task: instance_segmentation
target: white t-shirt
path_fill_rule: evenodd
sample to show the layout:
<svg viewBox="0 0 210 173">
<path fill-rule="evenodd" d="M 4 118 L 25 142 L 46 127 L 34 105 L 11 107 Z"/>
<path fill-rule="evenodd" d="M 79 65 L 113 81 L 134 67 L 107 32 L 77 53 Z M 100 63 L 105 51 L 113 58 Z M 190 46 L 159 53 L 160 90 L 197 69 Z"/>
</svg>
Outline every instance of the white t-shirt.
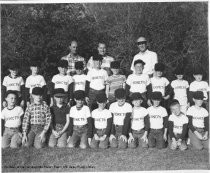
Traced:
<svg viewBox="0 0 210 173">
<path fill-rule="evenodd" d="M 144 118 L 148 115 L 148 112 L 146 108 L 142 107 L 138 108 L 140 109 L 133 108 L 132 116 L 131 125 L 131 129 L 136 130 L 140 130 L 144 128 L 145 126 L 144 122 Z"/>
<path fill-rule="evenodd" d="M 73 125 L 82 126 L 87 124 L 88 122 L 87 123 L 87 118 L 91 117 L 90 110 L 88 106 L 84 105 L 81 109 L 82 110 L 77 110 L 76 106 L 74 106 L 70 109 L 70 113 L 69 117 L 73 118 Z"/>
<path fill-rule="evenodd" d="M 71 76 L 67 75 L 63 75 L 57 74 L 58 75 L 54 75 L 52 79 L 52 81 L 55 85 L 54 89 L 55 87 L 55 89 L 58 88 L 63 88 L 66 93 L 68 90 L 69 85 L 73 82 L 73 80 Z"/>
<path fill-rule="evenodd" d="M 85 91 L 85 87 L 86 81 L 87 76 L 85 74 L 77 75 L 77 74 L 73 76 L 74 84 L 74 91 L 81 90 Z"/>
<path fill-rule="evenodd" d="M 95 128 L 99 129 L 103 129 L 107 128 L 107 119 L 111 118 L 112 116 L 110 111 L 106 109 L 105 109 L 101 111 L 97 109 L 93 110 L 91 114 L 92 114 L 92 118 L 94 119 Z"/>
<path fill-rule="evenodd" d="M 22 85 L 24 85 L 24 83 L 23 78 L 19 76 L 15 78 L 11 78 L 10 76 L 5 76 L 3 80 L 3 84 L 6 88 L 8 92 L 8 90 L 20 91 Z"/>
<path fill-rule="evenodd" d="M 161 106 L 155 107 L 152 106 L 148 108 L 147 109 L 149 115 L 150 123 L 150 128 L 153 129 L 162 129 L 163 127 L 163 118 L 167 116 L 168 116 L 167 112 L 165 108 Z"/>
<path fill-rule="evenodd" d="M 30 89 L 30 94 L 32 93 L 32 89 L 35 87 L 42 87 L 46 85 L 46 83 L 44 77 L 41 75 L 35 75 L 37 76 L 29 75 L 31 76 L 27 77 L 25 85 L 25 87 Z"/>
<path fill-rule="evenodd" d="M 150 84 L 150 80 L 148 75 L 147 74 L 135 75 L 137 74 L 133 74 L 129 75 L 126 81 L 126 82 L 130 87 L 130 92 L 138 92 L 142 93 L 146 92 L 146 87 Z"/>
<path fill-rule="evenodd" d="M 165 77 L 158 78 L 156 77 L 152 77 L 151 79 L 152 89 L 153 92 L 158 91 L 156 92 L 161 92 L 163 97 L 164 95 L 165 97 L 165 90 L 166 86 L 170 85 L 169 84 L 168 78 L 167 80 Z"/>
<path fill-rule="evenodd" d="M 105 85 L 108 78 L 108 76 L 107 72 L 103 69 L 98 70 L 96 69 L 91 69 L 87 74 L 87 81 L 91 82 L 90 83 L 90 88 L 97 90 L 101 90 L 105 88 Z"/>
<path fill-rule="evenodd" d="M 201 107 L 199 108 L 201 109 L 197 109 L 195 106 L 191 106 L 187 111 L 187 115 L 192 116 L 192 123 L 194 127 L 200 128 L 204 128 L 204 118 L 209 116 L 208 113 L 208 112 L 205 108 Z"/>
<path fill-rule="evenodd" d="M 184 80 L 175 80 L 171 82 L 171 86 L 174 90 L 174 99 L 177 99 L 180 103 L 180 105 L 186 105 L 187 103 L 187 88 L 189 88 L 189 84 L 188 81 Z"/>
<path fill-rule="evenodd" d="M 127 112 L 128 113 L 132 113 L 132 106 L 128 103 L 126 103 L 122 106 L 118 106 L 118 104 L 119 103 L 115 102 L 111 104 L 109 109 L 112 114 L 113 112 L 113 124 L 122 126 L 123 124 L 124 126 L 124 120 Z"/>
<path fill-rule="evenodd" d="M 154 70 L 154 67 L 157 62 L 158 62 L 157 55 L 156 53 L 152 51 L 146 50 L 146 51 L 142 53 L 143 52 L 140 52 L 134 56 L 131 67 L 131 70 L 134 71 L 134 62 L 139 59 L 145 62 L 144 68 L 143 71 L 144 74 L 149 74 L 147 75 L 153 74 Z"/>
<path fill-rule="evenodd" d="M 174 125 L 173 130 L 174 134 L 182 134 L 183 129 L 183 125 L 186 124 L 188 124 L 188 120 L 187 116 L 182 113 L 180 114 L 182 115 L 177 116 L 173 114 L 172 113 L 169 117 L 169 120 L 167 121 L 172 121 Z"/>
<path fill-rule="evenodd" d="M 12 128 L 16 128 L 20 126 L 21 124 L 21 116 L 23 116 L 24 112 L 22 108 L 19 106 L 14 107 L 13 109 L 9 110 L 7 107 L 2 110 L 1 114 L 1 118 L 5 120 L 5 127 Z"/>
<path fill-rule="evenodd" d="M 206 81 L 202 81 L 198 82 L 199 81 L 193 81 L 190 85 L 189 91 L 195 92 L 196 91 L 203 91 L 204 97 L 205 97 L 204 100 L 207 100 L 208 98 L 207 92 L 209 91 L 209 87 L 207 82 Z"/>
</svg>

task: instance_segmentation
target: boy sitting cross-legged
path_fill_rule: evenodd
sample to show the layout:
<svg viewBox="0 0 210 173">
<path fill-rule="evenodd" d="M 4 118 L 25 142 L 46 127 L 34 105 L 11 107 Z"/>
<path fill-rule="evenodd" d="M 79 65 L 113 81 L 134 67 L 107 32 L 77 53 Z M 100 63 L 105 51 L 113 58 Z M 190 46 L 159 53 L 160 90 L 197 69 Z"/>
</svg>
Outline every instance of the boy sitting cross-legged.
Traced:
<svg viewBox="0 0 210 173">
<path fill-rule="evenodd" d="M 151 94 L 151 98 L 153 105 L 147 109 L 148 111 L 150 124 L 150 128 L 148 138 L 148 144 L 150 148 L 156 147 L 159 149 L 165 148 L 165 141 L 167 141 L 167 129 L 168 115 L 166 110 L 164 107 L 160 106 L 160 101 L 161 103 L 162 96 L 161 92 L 154 92 Z"/>
<path fill-rule="evenodd" d="M 106 109 L 105 108 L 107 102 L 107 98 L 105 93 L 103 94 L 99 94 L 96 96 L 96 100 L 98 105 L 98 108 L 92 111 L 93 125 L 93 131 L 94 135 L 90 143 L 90 147 L 93 148 L 104 148 L 102 149 L 108 148 L 109 139 L 110 131 L 111 133 L 112 121 L 112 116 L 110 111 Z"/>
<path fill-rule="evenodd" d="M 132 111 L 132 106 L 128 103 L 125 102 L 126 98 L 126 93 L 124 89 L 122 88 L 115 90 L 115 97 L 117 101 L 111 104 L 109 110 L 111 111 L 113 118 L 113 123 L 110 138 L 110 146 L 113 148 L 127 148 L 127 142 L 128 134 L 130 126 L 130 119 Z"/>
<path fill-rule="evenodd" d="M 190 143 L 191 143 L 193 148 L 196 149 L 200 150 L 204 148 L 207 149 L 209 148 L 209 116 L 208 111 L 204 108 L 202 106 L 205 97 L 202 91 L 196 91 L 198 92 L 194 92 L 193 97 L 194 105 L 189 108 L 187 112 L 187 115 L 189 119 L 189 133 Z"/>
<path fill-rule="evenodd" d="M 136 92 L 138 93 L 133 92 L 131 96 L 132 104 L 134 105 L 131 118 L 131 132 L 129 133 L 128 146 L 130 148 L 136 148 L 137 146 L 137 145 L 143 148 L 148 148 L 148 138 L 147 138 L 149 127 L 149 118 L 147 109 L 141 106 L 142 102 L 143 102 L 143 98 L 140 93 Z"/>
<path fill-rule="evenodd" d="M 179 101 L 174 99 L 174 100 L 171 101 L 170 108 L 172 113 L 169 117 L 168 122 L 168 129 L 170 138 L 169 139 L 169 145 L 172 150 L 176 150 L 178 148 L 181 150 L 186 150 L 187 148 L 186 142 L 186 138 L 188 126 L 188 119 L 186 115 L 182 112 L 181 111 L 181 106 L 179 102 Z"/>
<path fill-rule="evenodd" d="M 46 133 L 48 130 L 50 126 L 51 120 L 51 116 L 50 109 L 46 103 L 42 100 L 43 92 L 44 94 L 43 88 L 38 87 L 34 87 L 32 91 L 33 103 L 29 104 L 26 109 L 22 125 L 23 136 L 22 141 L 23 145 L 29 147 L 33 145 L 34 145 L 34 147 L 38 149 L 44 147 L 46 139 Z M 30 125 L 30 129 L 29 131 L 29 127 Z"/>
<path fill-rule="evenodd" d="M 52 121 L 51 126 L 52 132 L 50 136 L 49 143 L 49 147 L 56 147 L 54 146 L 61 147 L 66 147 L 67 141 L 67 133 L 66 131 L 69 125 L 69 114 L 70 108 L 64 101 L 67 96 L 67 93 L 65 93 L 64 89 L 60 88 L 58 88 L 54 90 L 54 96 L 55 104 L 50 108 L 52 116 Z"/>
<path fill-rule="evenodd" d="M 7 105 L 2 111 L 1 116 L 5 123 L 5 129 L 3 134 L 2 143 L 2 148 L 6 148 L 9 147 L 14 148 L 18 148 L 21 144 L 22 135 L 20 131 L 21 124 L 21 120 L 24 113 L 22 108 L 21 107 L 16 105 L 16 103 L 18 96 L 16 92 L 10 90 L 6 92 L 6 98 L 5 98 Z"/>
<path fill-rule="evenodd" d="M 84 106 L 85 92 L 81 90 L 78 90 L 74 92 L 74 97 L 76 104 L 75 106 L 71 107 L 70 112 L 70 128 L 69 135 L 70 135 L 67 141 L 68 142 L 67 147 L 72 148 L 76 147 L 77 142 L 80 140 L 80 148 L 84 149 L 88 147 L 88 138 L 92 138 L 92 121 L 89 107 L 85 105 Z"/>
</svg>

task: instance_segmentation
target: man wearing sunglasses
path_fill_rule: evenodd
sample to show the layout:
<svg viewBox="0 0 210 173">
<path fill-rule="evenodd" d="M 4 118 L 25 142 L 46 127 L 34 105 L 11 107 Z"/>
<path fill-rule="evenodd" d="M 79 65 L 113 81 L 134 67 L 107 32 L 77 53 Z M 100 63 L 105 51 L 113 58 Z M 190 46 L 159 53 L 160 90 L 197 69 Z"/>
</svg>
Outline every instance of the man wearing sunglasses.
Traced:
<svg viewBox="0 0 210 173">
<path fill-rule="evenodd" d="M 143 73 L 146 74 L 148 74 L 150 78 L 152 77 L 154 69 L 154 65 L 158 62 L 157 55 L 156 53 L 147 49 L 147 41 L 145 37 L 139 37 L 137 40 L 137 45 L 140 51 L 139 53 L 134 56 L 131 67 L 131 70 L 134 71 L 134 62 L 139 59 L 145 62 Z"/>
</svg>

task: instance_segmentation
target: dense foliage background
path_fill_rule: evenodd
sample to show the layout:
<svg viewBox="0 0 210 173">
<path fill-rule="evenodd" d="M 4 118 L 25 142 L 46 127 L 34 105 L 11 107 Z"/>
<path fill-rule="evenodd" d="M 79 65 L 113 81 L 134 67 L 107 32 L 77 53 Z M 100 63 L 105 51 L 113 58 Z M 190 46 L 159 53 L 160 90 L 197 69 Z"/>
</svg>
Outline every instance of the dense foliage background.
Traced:
<svg viewBox="0 0 210 173">
<path fill-rule="evenodd" d="M 143 3 L 99 3 L 77 4 L 7 4 L 1 5 L 1 57 L 2 77 L 7 74 L 7 67 L 10 62 L 14 60 L 20 64 L 21 68 L 21 74 L 25 79 L 29 74 L 28 62 L 33 59 L 41 60 L 42 72 L 47 81 L 57 72 L 55 66 L 57 61 L 64 55 L 68 54 L 68 46 L 71 39 L 77 39 L 79 43 L 79 54 L 88 60 L 97 46 L 98 41 L 101 40 L 107 43 L 109 55 L 121 61 L 121 67 L 128 71 L 133 57 L 138 51 L 135 41 L 139 36 L 146 36 L 149 41 L 149 49 L 153 51 L 157 52 L 159 61 L 163 62 L 167 65 L 166 75 L 171 81 L 173 78 L 172 70 L 178 65 L 186 66 L 186 78 L 192 82 L 192 70 L 194 66 L 200 66 L 206 73 L 208 78 L 209 61 L 208 54 L 208 25 L 207 21 L 208 13 L 208 2 L 201 2 L 147 3 Z"/>
</svg>

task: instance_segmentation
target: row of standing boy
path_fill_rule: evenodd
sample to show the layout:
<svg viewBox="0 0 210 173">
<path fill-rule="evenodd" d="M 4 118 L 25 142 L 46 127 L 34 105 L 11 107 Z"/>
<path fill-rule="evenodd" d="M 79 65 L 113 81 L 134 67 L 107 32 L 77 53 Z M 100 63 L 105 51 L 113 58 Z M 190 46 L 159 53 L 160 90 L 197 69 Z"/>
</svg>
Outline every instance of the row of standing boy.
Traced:
<svg viewBox="0 0 210 173">
<path fill-rule="evenodd" d="M 183 69 L 176 69 L 176 75 L 178 79 L 169 85 L 169 81 L 161 75 L 164 70 L 164 65 L 160 63 L 155 64 L 154 77 L 150 79 L 148 76 L 142 73 L 144 62 L 140 60 L 134 61 L 135 73 L 128 76 L 127 81 L 123 75 L 119 75 L 119 62 L 112 62 L 111 67 L 113 74 L 109 78 L 105 70 L 100 69 L 101 60 L 98 56 L 93 58 L 95 68 L 89 71 L 87 75 L 82 74 L 82 63 L 79 62 L 75 64 L 78 74 L 72 77 L 65 75 L 67 64 L 64 60 L 58 63 L 59 74 L 53 77 L 50 89 L 51 97 L 51 112 L 45 102 L 42 104 L 35 104 L 37 96 L 45 95 L 46 91 L 44 78 L 38 74 L 37 64 L 32 63 L 31 66 L 32 75 L 26 79 L 25 92 L 22 93 L 27 103 L 26 111 L 24 116 L 23 123 L 15 123 L 19 124 L 17 128 L 12 126 L 8 121 L 18 120 L 19 115 L 13 116 L 10 112 L 8 97 L 13 94 L 7 94 L 16 87 L 18 88 L 18 84 L 11 84 L 10 78 L 16 80 L 17 76 L 13 78 L 15 72 L 14 68 L 10 68 L 10 75 L 4 78 L 3 85 L 7 91 L 5 95 L 5 101 L 3 104 L 6 108 L 2 112 L 6 128 L 3 137 L 7 135 L 4 146 L 12 145 L 13 138 L 9 134 L 12 127 L 15 134 L 18 130 L 20 125 L 22 124 L 23 135 L 19 134 L 22 138 L 22 143 L 29 146 L 34 145 L 37 149 L 43 146 L 47 132 L 51 124 L 52 133 L 49 140 L 49 146 L 66 146 L 67 141 L 69 147 L 74 147 L 78 138 L 81 138 L 80 148 L 87 148 L 87 137 L 89 145 L 100 142 L 100 147 L 105 148 L 108 146 L 107 141 L 110 142 L 110 146 L 115 147 L 117 146 L 125 148 L 127 144 L 135 143 L 135 145 L 142 142 L 151 147 L 157 145 L 158 148 L 163 148 L 167 139 L 167 128 L 172 129 L 177 133 L 171 134 L 169 130 L 170 139 L 172 139 L 171 148 L 178 147 L 186 149 L 185 141 L 186 133 L 184 125 L 190 123 L 189 137 L 194 137 L 191 142 L 194 147 L 200 149 L 208 140 L 208 122 L 207 124 L 208 113 L 205 108 L 196 105 L 196 100 L 203 100 L 207 103 L 207 98 L 208 84 L 202 80 L 202 73 L 198 70 L 194 72 L 196 85 L 191 84 L 190 95 L 187 91 L 187 81 L 183 80 Z M 176 99 L 171 102 L 172 107 L 181 107 L 182 112 L 176 116 L 183 114 L 183 118 L 178 119 L 178 125 L 167 123 L 168 114 L 164 107 L 169 108 L 167 101 L 171 95 L 172 90 Z M 76 105 L 72 107 L 69 115 L 69 107 L 63 110 L 62 104 L 58 104 L 59 99 L 56 100 L 56 94 L 67 94 L 68 100 L 62 99 L 64 103 L 69 102 L 76 101 Z M 187 114 L 189 118 L 185 115 L 189 106 L 186 102 L 187 96 L 191 102 L 195 101 L 195 106 L 188 110 L 192 114 Z M 103 108 L 107 95 L 109 102 L 109 111 Z M 133 111 L 130 104 L 124 101 L 129 98 L 131 104 L 131 99 L 134 106 Z M 17 99 L 22 107 L 24 104 L 24 99 Z M 99 108 L 94 110 L 93 105 L 97 101 Z M 159 114 L 157 110 L 149 110 L 155 107 L 161 108 Z M 90 108 L 83 104 L 83 97 Z M 139 106 L 135 106 L 135 100 L 139 100 Z M 160 102 L 155 106 L 155 98 Z M 42 119 L 43 111 L 46 119 Z M 19 92 L 21 87 L 23 91 L 23 85 L 19 86 Z M 41 96 L 37 102 L 41 102 L 42 98 Z M 66 131 L 68 127 L 73 127 L 68 130 L 69 134 Z M 138 111 L 134 107 L 141 107 Z M 22 95 L 18 92 L 18 98 Z M 137 111 L 137 117 L 135 117 L 135 111 Z M 91 123 L 93 117 L 95 123 Z M 93 110 L 91 116 L 89 111 Z M 100 115 L 105 118 L 96 117 Z M 125 87 L 125 89 L 116 89 Z M 199 111 L 195 108 L 201 108 Z M 105 111 L 100 112 L 101 109 L 107 111 Z M 95 113 L 96 118 L 94 118 L 94 111 Z M 14 111 L 22 113 L 22 111 Z M 176 115 L 172 110 L 172 114 Z M 70 138 L 66 139 L 70 134 Z M 148 109 L 144 108 L 150 106 Z M 29 130 L 29 123 L 31 126 Z M 105 91 L 105 85 L 107 86 Z M 42 87 L 41 91 L 39 87 Z"/>
</svg>

